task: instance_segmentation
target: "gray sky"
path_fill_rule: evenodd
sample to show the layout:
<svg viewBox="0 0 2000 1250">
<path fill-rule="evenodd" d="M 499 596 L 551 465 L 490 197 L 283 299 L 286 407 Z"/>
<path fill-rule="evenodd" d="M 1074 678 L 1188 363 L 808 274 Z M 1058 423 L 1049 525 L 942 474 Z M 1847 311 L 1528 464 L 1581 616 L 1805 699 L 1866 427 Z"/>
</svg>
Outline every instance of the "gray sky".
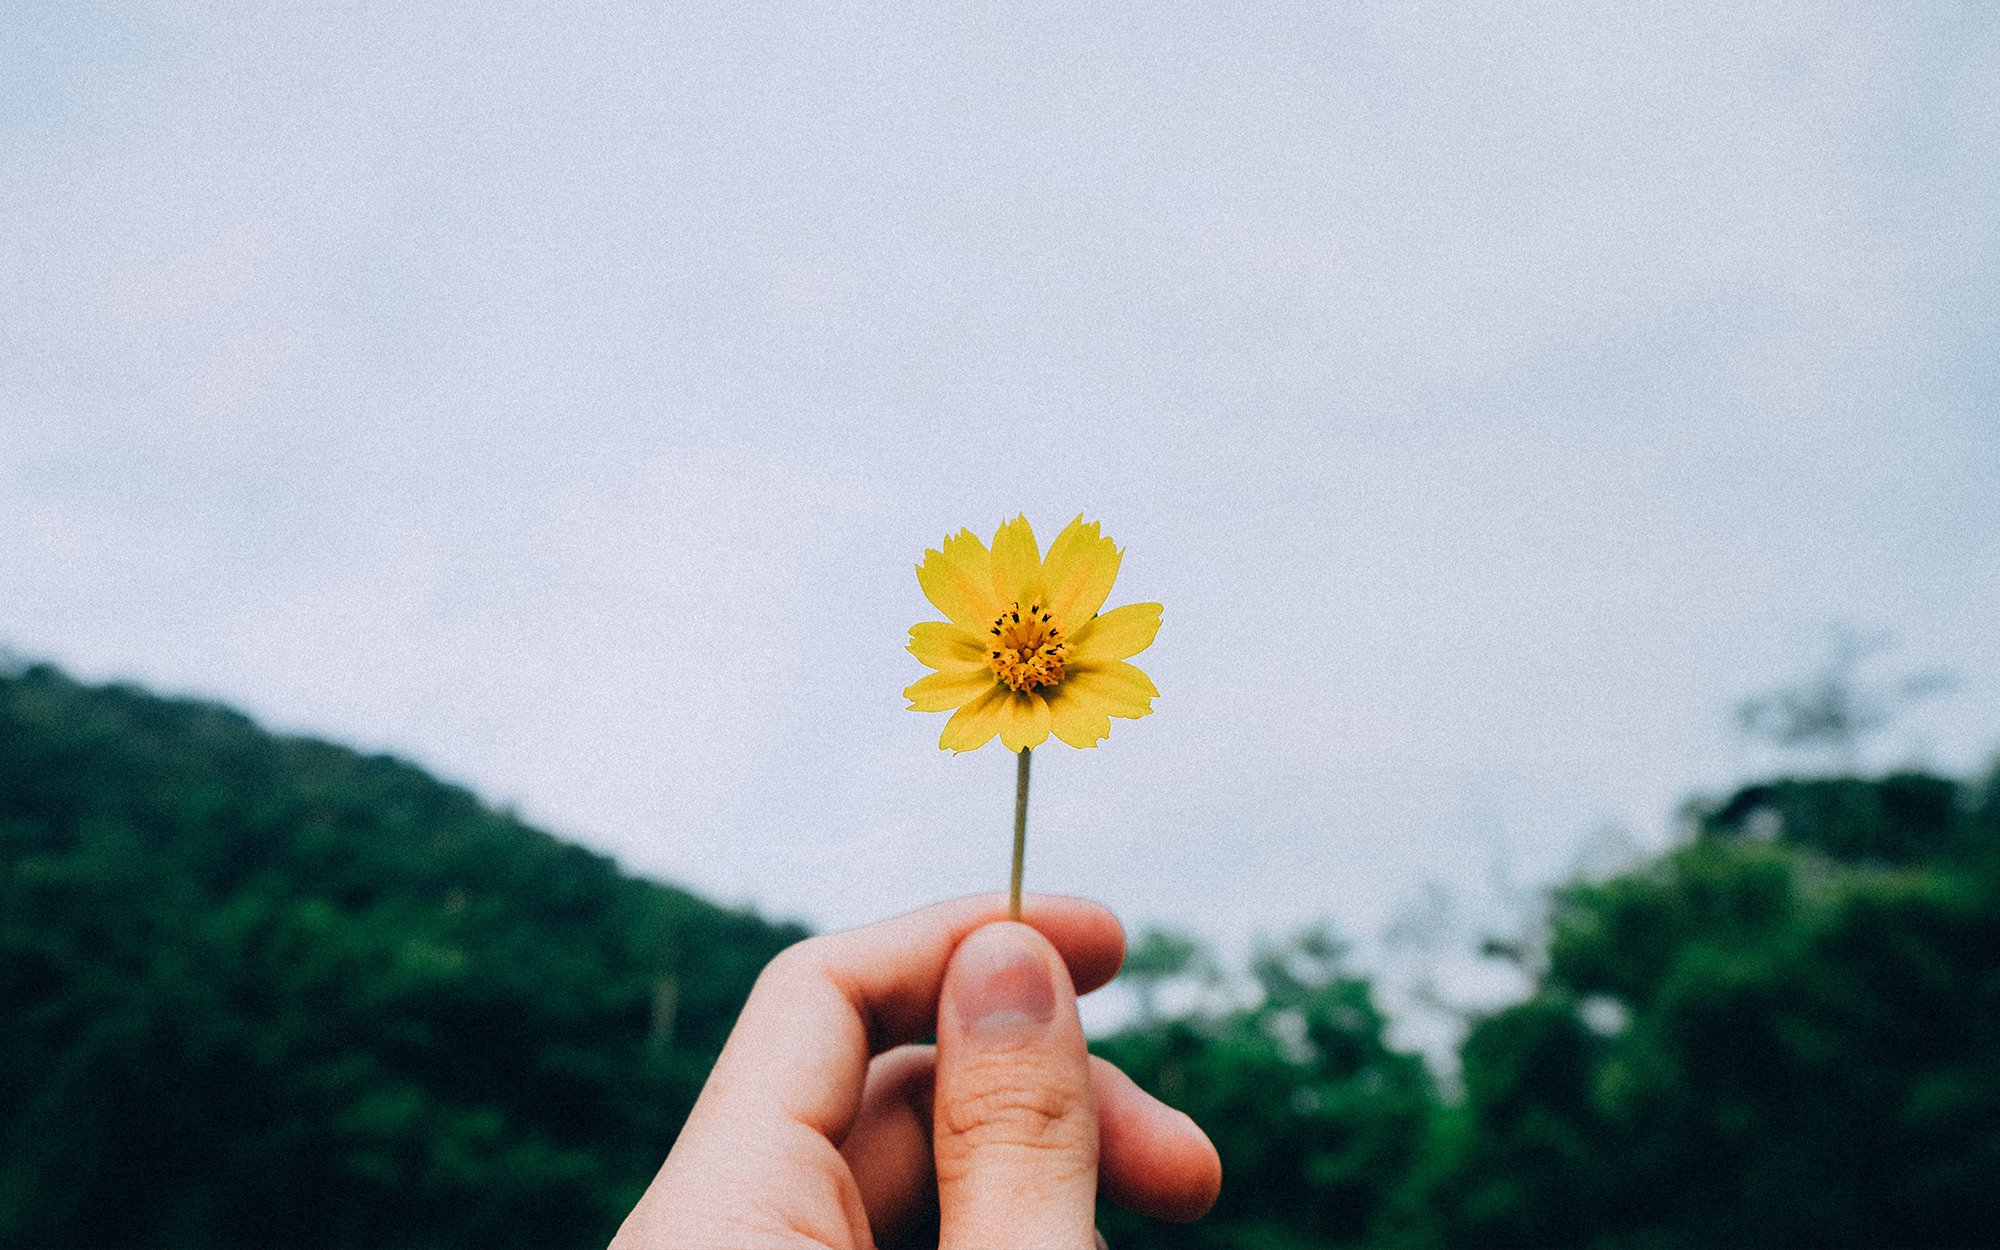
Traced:
<svg viewBox="0 0 2000 1250">
<path fill-rule="evenodd" d="M 1435 876 L 1471 897 L 1564 873 L 1607 826 L 1657 845 L 1678 800 L 1774 762 L 1733 735 L 1733 704 L 1812 665 L 1836 619 L 1902 639 L 1883 671 L 1947 665 L 1960 683 L 1872 746 L 1870 762 L 1978 768 L 2000 741 L 2000 16 L 1991 4 L 757 4 L 130 3 L 0 4 L 0 641 L 78 670 L 228 699 L 276 725 L 399 752 L 647 872 L 819 924 L 850 924 L 1005 880 L 1012 761 L 996 747 L 955 759 L 934 747 L 943 718 L 903 711 L 905 627 L 930 616 L 911 571 L 927 543 L 1025 510 L 1045 538 L 1083 511 L 1127 548 L 1114 602 L 1163 601 L 1167 624 L 1142 662 L 1164 694 L 1098 750 L 1038 753 L 1029 879 L 1225 941 L 1322 917 L 1366 939 Z"/>
</svg>

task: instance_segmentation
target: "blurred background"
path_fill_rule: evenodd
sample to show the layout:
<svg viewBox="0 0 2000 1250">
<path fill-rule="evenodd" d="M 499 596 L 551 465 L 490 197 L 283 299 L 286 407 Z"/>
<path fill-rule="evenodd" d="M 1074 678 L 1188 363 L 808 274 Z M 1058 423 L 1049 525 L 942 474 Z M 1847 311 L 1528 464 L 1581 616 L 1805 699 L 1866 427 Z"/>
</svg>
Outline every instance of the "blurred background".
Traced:
<svg viewBox="0 0 2000 1250">
<path fill-rule="evenodd" d="M 1005 883 L 1013 761 L 936 749 L 943 718 L 903 710 L 922 549 L 1025 511 L 1045 539 L 1082 512 L 1126 549 L 1114 602 L 1162 601 L 1166 626 L 1141 661 L 1163 696 L 1096 750 L 1037 753 L 1028 885 L 1101 898 L 1126 918 L 1140 955 L 1086 1011 L 1101 1048 L 1211 1129 L 1230 1177 L 1217 1215 L 1180 1231 L 1105 1215 L 1114 1246 L 1969 1246 L 2000 1211 L 2000 789 L 2000 11 L 1970 3 L 1162 5 L 370 4 L 0 3 L 0 1140 L 0 1246 L 588 1246 L 604 1241 L 665 1150 L 755 968 L 786 941 Z"/>
</svg>

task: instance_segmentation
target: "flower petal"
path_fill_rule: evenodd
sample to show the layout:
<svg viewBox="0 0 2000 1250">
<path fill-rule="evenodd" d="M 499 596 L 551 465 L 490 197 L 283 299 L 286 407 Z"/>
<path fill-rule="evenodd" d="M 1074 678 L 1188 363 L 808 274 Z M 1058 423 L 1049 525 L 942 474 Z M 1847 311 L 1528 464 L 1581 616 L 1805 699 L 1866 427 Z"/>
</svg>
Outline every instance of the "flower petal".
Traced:
<svg viewBox="0 0 2000 1250">
<path fill-rule="evenodd" d="M 996 611 L 1005 611 L 1010 603 L 1019 602 L 1024 609 L 1040 600 L 1043 568 L 1037 542 L 1026 516 L 1017 515 L 1014 520 L 1003 523 L 996 533 L 991 554 L 993 591 L 996 601 Z"/>
<path fill-rule="evenodd" d="M 1150 700 L 1159 694 L 1151 680 L 1138 668 L 1122 661 L 1090 661 L 1070 667 L 1060 686 L 1112 716 L 1135 719 L 1151 713 Z"/>
<path fill-rule="evenodd" d="M 1080 515 L 1055 538 L 1044 563 L 1041 590 L 1057 624 L 1072 633 L 1100 610 L 1114 583 L 1122 557 L 1111 540 L 1100 536 L 1099 522 L 1084 522 Z"/>
<path fill-rule="evenodd" d="M 1007 688 L 996 683 L 987 691 L 959 708 L 946 724 L 939 741 L 940 748 L 961 752 L 977 749 L 989 741 L 1000 729 L 1002 712 L 1011 693 Z"/>
<path fill-rule="evenodd" d="M 948 710 L 960 707 L 998 684 L 993 674 L 985 669 L 963 669 L 931 673 L 905 689 L 903 694 L 910 702 L 909 710 L 933 712 Z"/>
<path fill-rule="evenodd" d="M 1109 718 L 1103 704 L 1064 682 L 1050 689 L 1046 697 L 1050 715 L 1050 727 L 1055 736 L 1072 747 L 1091 748 L 1110 734 Z"/>
<path fill-rule="evenodd" d="M 927 598 L 954 623 L 968 630 L 983 632 L 1000 610 L 993 600 L 991 557 L 982 541 L 969 530 L 963 529 L 957 534 L 946 538 L 938 549 L 928 549 L 917 569 L 918 580 Z"/>
<path fill-rule="evenodd" d="M 1153 642 L 1161 622 L 1162 605 L 1155 603 L 1125 605 L 1094 617 L 1078 628 L 1070 638 L 1071 653 L 1079 662 L 1123 660 L 1143 650 Z"/>
<path fill-rule="evenodd" d="M 1050 711 L 1043 696 L 1033 691 L 1011 692 L 1004 706 L 1000 720 L 1000 735 L 1003 746 L 1011 752 L 1041 745 L 1050 734 Z"/>
<path fill-rule="evenodd" d="M 956 671 L 972 668 L 986 670 L 986 650 L 980 637 L 957 625 L 944 622 L 923 622 L 911 627 L 907 649 L 928 667 L 943 671 Z"/>
</svg>

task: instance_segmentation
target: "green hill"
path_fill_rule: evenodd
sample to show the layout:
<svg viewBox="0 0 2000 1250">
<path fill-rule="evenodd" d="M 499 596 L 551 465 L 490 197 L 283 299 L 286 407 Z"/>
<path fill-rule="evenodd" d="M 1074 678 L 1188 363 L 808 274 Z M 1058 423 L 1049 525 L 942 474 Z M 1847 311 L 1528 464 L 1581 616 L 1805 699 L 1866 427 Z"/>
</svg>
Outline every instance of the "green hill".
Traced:
<svg viewBox="0 0 2000 1250">
<path fill-rule="evenodd" d="M 802 932 L 622 874 L 608 859 L 540 832 L 399 760 L 267 732 L 228 708 L 116 686 L 86 686 L 42 665 L 0 670 L 0 1246 L 554 1247 L 603 1245 L 663 1156 L 759 967 Z"/>
<path fill-rule="evenodd" d="M 0 670 L 0 1249 L 588 1247 L 604 1244 L 666 1151 L 759 967 L 800 933 L 620 873 L 608 860 L 539 832 L 398 760 L 267 733 L 229 709 L 118 686 L 90 687 L 41 666 Z M 1208 994 L 1210 962 L 1190 940 L 1157 935 L 1134 952 L 1141 1018 L 1096 1047 L 1198 1120 L 1219 1144 L 1228 1180 L 1215 1213 L 1184 1228 L 1104 1211 L 1110 1242 L 1166 1250 L 1503 1250 L 1698 1250 L 1734 1246 L 1937 1249 L 1990 1243 L 2000 1211 L 2000 772 L 1972 783 L 1920 774 L 1774 780 L 1695 809 L 1684 841 L 1616 876 L 1554 890 L 1540 928 L 1501 945 L 1532 974 L 1525 1000 L 1471 1019 L 1454 1091 L 1390 1044 L 1372 990 L 1328 931 L 1263 948 L 1230 993 Z"/>
</svg>

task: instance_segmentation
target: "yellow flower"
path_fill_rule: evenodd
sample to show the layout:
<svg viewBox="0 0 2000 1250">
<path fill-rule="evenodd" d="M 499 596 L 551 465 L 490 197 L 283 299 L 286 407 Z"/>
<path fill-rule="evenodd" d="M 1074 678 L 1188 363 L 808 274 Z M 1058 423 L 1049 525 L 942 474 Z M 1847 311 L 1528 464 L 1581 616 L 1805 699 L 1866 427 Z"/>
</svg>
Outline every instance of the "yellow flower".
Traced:
<svg viewBox="0 0 2000 1250">
<path fill-rule="evenodd" d="M 1027 519 L 1020 517 L 1000 525 L 990 550 L 968 529 L 946 538 L 939 549 L 927 550 L 916 574 L 927 599 L 949 619 L 914 625 L 907 649 L 934 671 L 903 691 L 911 710 L 932 712 L 956 709 L 940 737 L 940 748 L 963 752 L 978 748 L 998 734 L 1006 750 L 1017 751 L 1041 745 L 1051 733 L 1073 747 L 1092 747 L 1109 734 L 1109 717 L 1136 718 L 1149 714 L 1157 689 L 1145 673 L 1125 661 L 1151 644 L 1160 625 L 1160 603 L 1131 604 L 1099 614 L 1115 579 L 1122 555 L 1095 522 L 1072 521 L 1053 542 L 1044 561 Z"/>
</svg>

